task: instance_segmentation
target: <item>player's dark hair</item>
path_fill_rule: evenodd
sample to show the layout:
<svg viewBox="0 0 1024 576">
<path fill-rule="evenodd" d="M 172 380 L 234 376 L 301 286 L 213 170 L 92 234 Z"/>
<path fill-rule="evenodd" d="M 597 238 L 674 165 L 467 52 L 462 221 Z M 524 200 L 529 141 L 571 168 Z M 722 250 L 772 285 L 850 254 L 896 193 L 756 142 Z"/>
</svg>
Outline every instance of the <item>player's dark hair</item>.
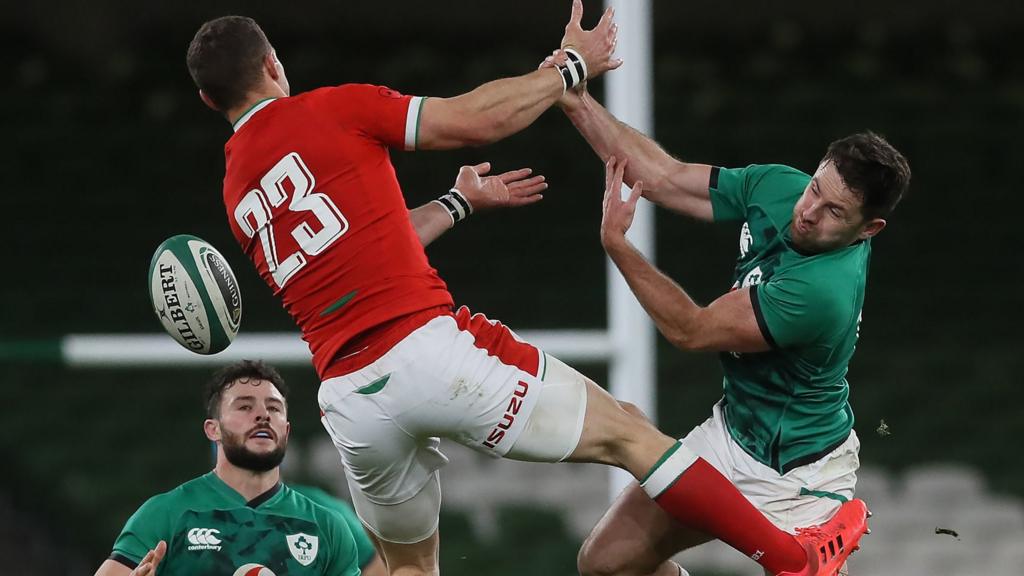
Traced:
<svg viewBox="0 0 1024 576">
<path fill-rule="evenodd" d="M 260 380 L 267 381 L 273 384 L 287 402 L 289 391 L 287 384 L 277 370 L 261 361 L 243 360 L 224 367 L 215 372 L 208 384 L 206 389 L 207 411 L 207 418 L 214 419 L 219 417 L 223 392 L 233 384 Z"/>
<path fill-rule="evenodd" d="M 263 31 L 253 19 L 241 16 L 224 16 L 204 23 L 196 33 L 188 48 L 187 65 L 196 86 L 205 93 L 220 111 L 226 111 L 243 103 L 247 93 L 258 85 L 261 79 L 263 58 L 273 50 Z"/>
<path fill-rule="evenodd" d="M 911 177 L 910 167 L 905 157 L 882 136 L 869 131 L 851 135 L 833 142 L 829 146 L 825 157 L 826 161 L 831 160 L 847 187 L 860 196 L 862 203 L 862 213 L 865 218 L 887 218 L 908 190 Z"/>
</svg>

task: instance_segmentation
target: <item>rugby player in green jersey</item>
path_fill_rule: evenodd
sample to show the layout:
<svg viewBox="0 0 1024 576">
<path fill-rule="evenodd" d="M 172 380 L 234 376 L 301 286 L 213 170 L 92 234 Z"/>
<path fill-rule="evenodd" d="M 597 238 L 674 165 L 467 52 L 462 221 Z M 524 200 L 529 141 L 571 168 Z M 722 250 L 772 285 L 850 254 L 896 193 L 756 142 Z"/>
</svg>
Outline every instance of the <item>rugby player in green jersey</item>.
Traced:
<svg viewBox="0 0 1024 576">
<path fill-rule="evenodd" d="M 910 170 L 906 159 L 882 137 L 872 133 L 855 134 L 832 143 L 812 175 L 783 165 L 754 165 L 735 170 L 678 161 L 647 137 L 615 118 L 584 90 L 567 94 L 560 106 L 607 166 L 601 243 L 661 333 L 680 350 L 720 352 L 724 373 L 724 398 L 714 407 L 712 417 L 684 438 L 682 444 L 714 466 L 781 530 L 804 533 L 848 513 L 850 505 L 864 505 L 853 498 L 859 449 L 845 376 L 858 335 L 872 240 L 909 186 Z M 658 205 L 696 220 L 742 223 L 737 264 L 731 289 L 706 307 L 696 304 L 679 285 L 655 268 L 625 237 L 640 195 Z M 675 576 L 686 572 L 668 558 L 713 538 L 673 522 L 635 482 L 623 492 L 586 541 L 578 558 L 581 574 Z M 620 194 L 623 182 L 633 189 L 626 200 Z"/>
<path fill-rule="evenodd" d="M 342 516 L 280 483 L 280 465 L 286 450 L 290 426 L 287 418 L 286 385 L 276 370 L 260 362 L 244 361 L 217 371 L 208 389 L 207 418 L 203 425 L 207 437 L 217 445 L 217 460 L 213 471 L 148 500 L 133 514 L 115 542 L 111 556 L 100 567 L 95 576 L 190 576 L 210 574 L 232 576 L 359 576 L 360 570 L 356 539 Z"/>
</svg>

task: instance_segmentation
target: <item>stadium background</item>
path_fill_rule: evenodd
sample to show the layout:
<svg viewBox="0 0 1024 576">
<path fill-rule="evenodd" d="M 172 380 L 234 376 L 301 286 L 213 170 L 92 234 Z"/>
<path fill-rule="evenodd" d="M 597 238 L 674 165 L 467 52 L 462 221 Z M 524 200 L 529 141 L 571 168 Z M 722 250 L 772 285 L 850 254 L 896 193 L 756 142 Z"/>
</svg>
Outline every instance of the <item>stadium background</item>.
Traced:
<svg viewBox="0 0 1024 576">
<path fill-rule="evenodd" d="M 201 433 L 200 389 L 209 371 L 189 369 L 75 370 L 46 359 L 44 342 L 68 333 L 153 332 L 159 328 L 147 302 L 144 276 L 152 250 L 166 236 L 187 231 L 211 241 L 232 263 L 243 287 L 246 332 L 292 329 L 229 235 L 218 194 L 228 125 L 199 102 L 184 65 L 185 48 L 203 19 L 242 11 L 260 20 L 283 60 L 294 91 L 349 81 L 380 83 L 414 95 L 454 95 L 495 77 L 527 72 L 558 43 L 569 10 L 567 2 L 354 2 L 157 4 L 99 0 L 87 3 L 16 3 L 0 21 L 7 87 L 2 93 L 3 253 L 7 259 L 0 324 L 3 407 L 0 411 L 0 574 L 92 574 L 127 516 L 147 497 L 209 470 L 209 449 Z M 913 190 L 876 243 L 860 344 L 849 375 L 865 465 L 893 476 L 941 461 L 979 474 L 988 497 L 1020 511 L 1024 468 L 1016 454 L 1024 423 L 1019 213 L 1024 209 L 1017 176 L 1024 151 L 1024 65 L 1018 56 L 1024 14 L 1017 2 L 789 2 L 781 9 L 761 2 L 655 2 L 655 132 L 666 149 L 687 159 L 729 166 L 782 161 L 811 171 L 830 140 L 865 127 L 884 133 L 909 157 L 914 173 Z M 473 217 L 428 251 L 458 301 L 518 328 L 603 328 L 605 321 L 604 259 L 598 240 L 602 167 L 560 112 L 551 111 L 522 134 L 481 150 L 392 155 L 411 206 L 447 191 L 460 164 L 491 160 L 498 170 L 530 165 L 552 184 L 543 203 L 526 209 Z M 557 513 L 538 505 L 502 508 L 488 538 L 461 511 L 447 511 L 443 520 L 445 574 L 570 574 L 578 538 Z M 657 263 L 704 303 L 726 288 L 737 245 L 735 228 L 695 224 L 657 213 Z M 678 435 L 704 419 L 721 390 L 715 357 L 677 353 L 658 340 L 659 424 Z M 311 369 L 285 369 L 292 386 L 293 450 L 300 455 L 323 436 L 315 407 L 315 378 Z M 311 465 L 290 468 L 289 477 L 324 484 Z M 970 533 L 945 545 L 970 551 Z M 606 368 L 596 364 L 583 370 L 601 382 Z M 584 23 L 595 21 L 600 6 L 591 0 Z M 892 434 L 875 433 L 883 419 Z"/>
</svg>

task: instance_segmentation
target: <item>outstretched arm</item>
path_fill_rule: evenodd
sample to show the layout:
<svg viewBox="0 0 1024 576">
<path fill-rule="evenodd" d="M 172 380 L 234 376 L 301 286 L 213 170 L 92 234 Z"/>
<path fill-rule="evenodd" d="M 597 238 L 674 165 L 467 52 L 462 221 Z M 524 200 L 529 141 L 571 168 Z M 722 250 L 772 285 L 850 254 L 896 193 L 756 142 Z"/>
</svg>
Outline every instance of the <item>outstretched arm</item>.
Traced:
<svg viewBox="0 0 1024 576">
<path fill-rule="evenodd" d="M 625 183 L 631 187 L 637 180 L 644 183 L 642 193 L 645 198 L 663 207 L 696 219 L 708 221 L 712 220 L 712 209 L 709 192 L 710 165 L 683 162 L 671 156 L 652 139 L 617 119 L 585 90 L 580 93 L 566 95 L 562 102 L 563 109 L 574 125 L 602 160 L 606 161 L 612 156 L 631 159 L 623 177 Z"/>
<path fill-rule="evenodd" d="M 632 159 L 624 175 L 624 182 L 631 187 L 637 181 L 645 182 L 641 193 L 647 199 L 673 211 L 701 220 L 711 221 L 713 217 L 709 188 L 711 169 L 709 165 L 685 163 L 671 156 L 652 139 L 617 119 L 588 93 L 585 82 L 575 89 L 568 91 L 559 101 L 560 106 L 577 129 L 604 162 L 613 156 Z M 564 51 L 557 50 L 541 63 L 540 69 L 554 68 L 564 64 L 567 57 Z"/>
<path fill-rule="evenodd" d="M 519 169 L 493 176 L 485 176 L 491 169 L 490 163 L 486 162 L 478 165 L 461 167 L 452 191 L 441 198 L 409 211 L 410 218 L 422 245 L 427 246 L 455 225 L 457 220 L 466 217 L 470 213 L 500 208 L 517 207 L 535 203 L 543 198 L 541 192 L 547 188 L 544 175 L 531 176 L 532 170 L 528 168 Z"/>
<path fill-rule="evenodd" d="M 757 352 L 769 350 L 770 346 L 759 328 L 748 288 L 730 292 L 722 296 L 706 307 L 696 304 L 679 285 L 655 267 L 626 239 L 625 234 L 631 224 L 643 182 L 636 181 L 627 200 L 620 198 L 626 162 L 611 156 L 606 163 L 606 185 L 601 232 L 601 242 L 609 256 L 623 275 L 630 288 L 662 334 L 678 349 L 699 351 Z"/>
<path fill-rule="evenodd" d="M 556 69 L 546 68 L 522 76 L 497 80 L 485 84 L 465 94 L 450 98 L 428 98 L 423 103 L 416 145 L 417 149 L 446 149 L 487 144 L 499 140 L 524 129 L 560 98 L 565 87 L 561 75 Z M 583 9 L 581 0 L 574 0 L 571 15 L 562 43 L 563 47 L 571 46 L 580 53 L 586 65 L 587 77 L 593 78 L 621 65 L 621 61 L 613 59 L 617 29 L 612 20 L 613 12 L 609 7 L 593 30 L 583 30 L 580 25 Z"/>
</svg>

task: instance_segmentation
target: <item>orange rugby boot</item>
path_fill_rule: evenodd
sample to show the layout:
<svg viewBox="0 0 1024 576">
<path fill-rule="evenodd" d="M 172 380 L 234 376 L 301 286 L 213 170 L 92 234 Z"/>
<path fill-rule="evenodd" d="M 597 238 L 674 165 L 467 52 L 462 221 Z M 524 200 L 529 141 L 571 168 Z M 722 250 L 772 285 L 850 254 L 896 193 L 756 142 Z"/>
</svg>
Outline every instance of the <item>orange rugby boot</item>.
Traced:
<svg viewBox="0 0 1024 576">
<path fill-rule="evenodd" d="M 870 533 L 866 520 L 872 515 L 863 501 L 857 498 L 843 504 L 834 516 L 827 522 L 818 526 L 806 528 L 798 528 L 796 538 L 804 547 L 808 555 L 808 564 L 803 570 L 796 572 L 783 572 L 777 576 L 837 576 L 849 556 L 859 548 L 859 542 L 862 535 Z"/>
</svg>

